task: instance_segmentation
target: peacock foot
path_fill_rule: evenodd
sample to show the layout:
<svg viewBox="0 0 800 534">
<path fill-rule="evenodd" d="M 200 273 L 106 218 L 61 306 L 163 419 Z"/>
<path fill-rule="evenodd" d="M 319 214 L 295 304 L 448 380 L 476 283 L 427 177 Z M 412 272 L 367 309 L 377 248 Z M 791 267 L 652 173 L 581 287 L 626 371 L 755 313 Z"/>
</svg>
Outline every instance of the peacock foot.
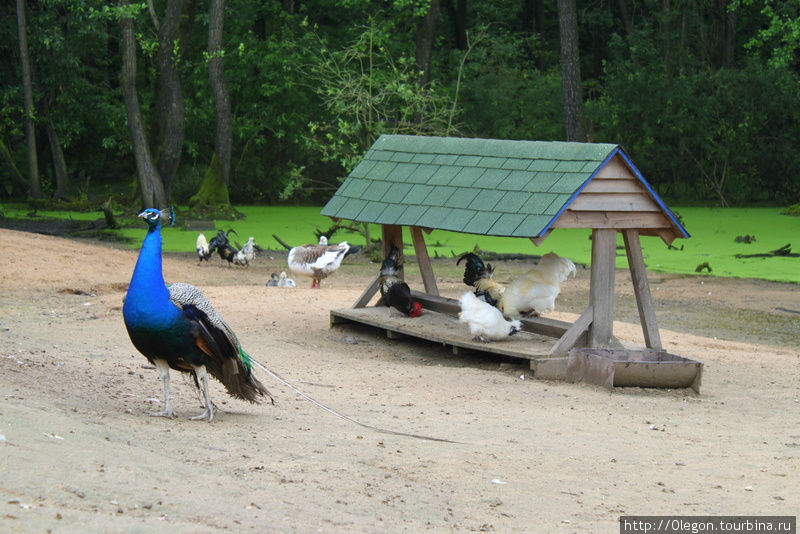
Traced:
<svg viewBox="0 0 800 534">
<path fill-rule="evenodd" d="M 150 416 L 159 417 L 174 418 L 177 416 L 171 408 L 170 409 L 166 409 L 160 412 L 150 412 L 149 414 Z"/>
<path fill-rule="evenodd" d="M 189 420 L 198 420 L 207 419 L 208 422 L 211 422 L 213 418 L 213 410 L 209 408 L 206 408 L 206 409 L 203 413 L 196 416 L 190 417 L 189 416 Z"/>
</svg>

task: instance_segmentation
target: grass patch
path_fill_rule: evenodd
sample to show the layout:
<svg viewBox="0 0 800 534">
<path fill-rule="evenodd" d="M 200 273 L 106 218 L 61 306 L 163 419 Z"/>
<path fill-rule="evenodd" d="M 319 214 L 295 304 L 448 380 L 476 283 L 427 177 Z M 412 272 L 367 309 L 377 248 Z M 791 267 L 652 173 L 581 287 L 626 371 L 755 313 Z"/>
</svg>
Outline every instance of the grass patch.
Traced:
<svg viewBox="0 0 800 534">
<path fill-rule="evenodd" d="M 782 257 L 752 258 L 736 258 L 737 254 L 767 253 L 794 241 L 794 252 L 800 252 L 800 218 L 781 214 L 781 208 L 725 208 L 679 207 L 674 209 L 681 215 L 685 226 L 692 237 L 688 239 L 677 239 L 673 244 L 679 250 L 669 249 L 660 238 L 642 237 L 642 244 L 645 263 L 651 271 L 696 275 L 695 269 L 702 263 L 708 263 L 714 276 L 751 278 L 800 283 L 800 258 Z M 425 236 L 431 257 L 453 257 L 475 248 L 497 252 L 539 255 L 552 251 L 580 263 L 589 264 L 591 256 L 590 231 L 581 229 L 557 229 L 538 248 L 526 239 L 489 237 L 436 230 Z M 331 220 L 319 214 L 320 207 L 245 206 L 236 208 L 247 218 L 233 221 L 213 221 L 217 229 L 236 229 L 241 244 L 251 235 L 262 248 L 283 249 L 272 235 L 273 233 L 292 246 L 316 241 L 313 230 L 329 228 Z M 164 250 L 174 252 L 194 251 L 197 232 L 180 229 L 183 221 L 177 220 L 177 227 L 164 230 Z M 98 212 L 83 213 L 78 212 L 38 211 L 38 215 L 91 221 L 103 215 Z M 144 235 L 144 223 L 140 227 L 106 231 L 131 239 L 134 248 L 139 246 Z M 333 242 L 347 241 L 353 244 L 364 244 L 362 235 L 341 230 L 334 237 Z M 6 217 L 24 217 L 30 210 L 24 206 L 5 205 Z M 755 235 L 755 241 L 749 244 L 735 241 L 736 236 Z M 624 251 L 619 249 L 617 267 L 628 267 Z M 409 247 L 408 252 L 413 253 L 409 231 L 405 229 L 404 239 Z M 373 237 L 380 237 L 380 228 L 376 224 L 372 229 Z M 214 231 L 206 231 L 208 238 Z M 617 244 L 622 245 L 621 235 Z"/>
</svg>

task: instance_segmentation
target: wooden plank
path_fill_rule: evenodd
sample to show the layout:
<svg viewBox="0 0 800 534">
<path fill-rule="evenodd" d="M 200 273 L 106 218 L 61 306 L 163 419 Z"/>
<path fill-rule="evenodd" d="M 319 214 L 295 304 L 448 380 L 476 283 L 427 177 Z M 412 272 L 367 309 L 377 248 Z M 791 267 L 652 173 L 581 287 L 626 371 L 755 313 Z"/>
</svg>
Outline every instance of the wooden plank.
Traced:
<svg viewBox="0 0 800 534">
<path fill-rule="evenodd" d="M 418 227 L 410 227 L 412 239 L 422 278 L 426 293 L 438 296 L 439 292 L 435 277 L 422 233 L 422 230 Z"/>
<path fill-rule="evenodd" d="M 661 341 L 655 314 L 640 242 L 638 232 L 634 230 L 623 230 L 623 236 L 635 295 L 646 346 L 653 349 L 662 349 Z"/>
<path fill-rule="evenodd" d="M 600 212 L 578 211 L 566 209 L 553 225 L 552 228 L 592 228 L 621 229 L 628 228 L 645 229 L 649 228 L 670 229 L 672 225 L 661 212 Z"/>
<path fill-rule="evenodd" d="M 595 176 L 595 178 L 635 178 L 635 176 L 622 158 L 618 155 L 617 155 L 605 165 Z"/>
<path fill-rule="evenodd" d="M 572 323 L 543 317 L 520 318 L 524 330 L 545 336 L 556 338 L 561 337 L 570 327 Z M 419 302 L 423 308 L 457 317 L 460 310 L 460 305 L 457 300 L 445 297 L 430 295 L 412 290 L 411 294 L 413 299 Z"/>
<path fill-rule="evenodd" d="M 592 229 L 592 253 L 590 283 L 590 305 L 593 309 L 593 318 L 588 336 L 589 347 L 604 347 L 609 344 L 613 335 L 614 305 L 615 250 L 616 244 L 616 231 L 609 229 Z"/>
<path fill-rule="evenodd" d="M 359 297 L 353 305 L 353 308 L 360 308 L 364 307 L 369 303 L 372 298 L 378 291 L 378 283 L 380 276 L 376 274 L 375 276 L 367 287 L 364 291 Z"/>
<path fill-rule="evenodd" d="M 619 212 L 624 211 L 647 212 L 661 212 L 661 208 L 647 195 L 640 192 L 631 194 L 627 193 L 582 193 L 575 198 L 569 206 L 569 209 L 573 211 L 584 211 Z"/>
<path fill-rule="evenodd" d="M 332 324 L 355 323 L 377 328 L 392 336 L 403 335 L 428 341 L 441 345 L 456 347 L 456 351 L 467 350 L 499 354 L 512 357 L 529 360 L 548 356 L 552 342 L 551 338 L 533 333 L 523 331 L 502 341 L 492 342 L 474 341 L 467 325 L 459 322 L 457 318 L 450 315 L 426 309 L 421 317 L 411 318 L 397 314 L 390 316 L 385 307 L 367 307 L 356 309 L 352 308 L 332 310 Z"/>
<path fill-rule="evenodd" d="M 551 349 L 550 354 L 555 355 L 567 353 L 578 344 L 579 340 L 588 332 L 593 320 L 593 307 L 590 305 L 568 329 Z"/>
<path fill-rule="evenodd" d="M 594 178 L 583 190 L 582 193 L 643 193 L 647 194 L 646 190 L 641 183 L 633 179 L 620 179 L 616 178 L 598 179 Z"/>
</svg>

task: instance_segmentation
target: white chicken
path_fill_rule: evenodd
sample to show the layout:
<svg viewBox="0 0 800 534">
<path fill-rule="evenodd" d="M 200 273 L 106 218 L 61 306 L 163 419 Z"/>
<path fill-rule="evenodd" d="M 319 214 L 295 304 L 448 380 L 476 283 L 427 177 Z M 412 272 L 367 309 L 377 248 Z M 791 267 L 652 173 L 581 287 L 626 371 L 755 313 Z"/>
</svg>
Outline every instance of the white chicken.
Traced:
<svg viewBox="0 0 800 534">
<path fill-rule="evenodd" d="M 465 292 L 460 299 L 461 312 L 459 314 L 459 320 L 468 325 L 471 333 L 477 341 L 495 341 L 504 339 L 521 331 L 521 322 L 517 320 L 507 321 L 499 309 L 480 299 L 473 292 Z"/>
<path fill-rule="evenodd" d="M 211 250 L 209 245 L 203 233 L 204 232 L 199 232 L 198 236 L 196 240 L 196 250 L 199 258 L 198 265 L 203 261 L 208 261 L 213 251 Z"/>
<path fill-rule="evenodd" d="M 518 317 L 525 313 L 542 314 L 554 310 L 554 302 L 560 291 L 560 284 L 570 276 L 576 274 L 576 267 L 572 261 L 551 252 L 542 256 L 538 264 L 525 274 L 513 281 L 507 286 L 498 304 L 498 308 L 508 317 Z"/>
<path fill-rule="evenodd" d="M 326 236 L 321 236 L 318 245 L 311 244 L 294 247 L 288 253 L 288 265 L 291 271 L 299 275 L 312 277 L 312 283 L 311 288 L 320 288 L 320 281 L 334 272 L 338 269 L 351 247 L 346 241 L 335 245 L 328 245 Z"/>
<path fill-rule="evenodd" d="M 254 239 L 251 235 L 248 239 L 244 246 L 236 253 L 233 259 L 234 264 L 248 267 L 255 257 L 255 250 Z"/>
</svg>

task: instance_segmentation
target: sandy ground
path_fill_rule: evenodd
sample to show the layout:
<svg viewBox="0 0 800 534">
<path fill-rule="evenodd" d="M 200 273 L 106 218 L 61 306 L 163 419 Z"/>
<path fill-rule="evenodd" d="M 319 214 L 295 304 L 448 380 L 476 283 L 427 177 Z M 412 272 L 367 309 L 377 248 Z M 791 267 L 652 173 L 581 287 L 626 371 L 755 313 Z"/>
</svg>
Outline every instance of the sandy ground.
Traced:
<svg viewBox="0 0 800 534">
<path fill-rule="evenodd" d="M 503 360 L 482 354 L 454 356 L 440 346 L 406 340 L 393 340 L 366 328 L 329 326 L 329 309 L 351 306 L 378 267 L 354 256 L 317 291 L 300 279 L 297 290 L 264 287 L 270 272 L 283 269 L 285 254 L 260 257 L 251 269 L 197 266 L 192 254 L 167 256 L 164 268 L 167 281 L 188 281 L 200 287 L 235 330 L 249 353 L 317 400 L 366 424 L 458 441 L 445 443 L 377 433 L 332 416 L 266 375 L 259 376 L 276 397 L 277 405 L 252 405 L 229 398 L 215 381 L 211 395 L 220 409 L 212 423 L 186 420 L 202 410 L 192 382 L 173 373 L 174 406 L 180 417 L 169 420 L 146 415 L 158 407 L 162 389 L 156 373 L 130 343 L 122 322 L 121 304 L 137 253 L 86 242 L 0 230 L 0 484 L 0 531 L 5 532 L 541 532 L 618 532 L 617 520 L 623 514 L 796 515 L 800 493 L 800 286 L 756 281 L 650 275 L 665 349 L 705 363 L 701 392 L 625 388 L 611 392 L 591 386 L 533 379 L 525 361 Z M 621 339 L 641 343 L 628 274 L 619 272 L 616 333 Z M 566 285 L 555 318 L 572 319 L 586 306 L 588 272 L 584 270 Z M 465 289 L 450 259 L 435 263 L 441 292 L 455 297 Z M 509 275 L 524 268 L 523 262 L 499 263 L 497 272 Z M 419 283 L 418 273 L 408 266 L 410 284 Z"/>
</svg>

